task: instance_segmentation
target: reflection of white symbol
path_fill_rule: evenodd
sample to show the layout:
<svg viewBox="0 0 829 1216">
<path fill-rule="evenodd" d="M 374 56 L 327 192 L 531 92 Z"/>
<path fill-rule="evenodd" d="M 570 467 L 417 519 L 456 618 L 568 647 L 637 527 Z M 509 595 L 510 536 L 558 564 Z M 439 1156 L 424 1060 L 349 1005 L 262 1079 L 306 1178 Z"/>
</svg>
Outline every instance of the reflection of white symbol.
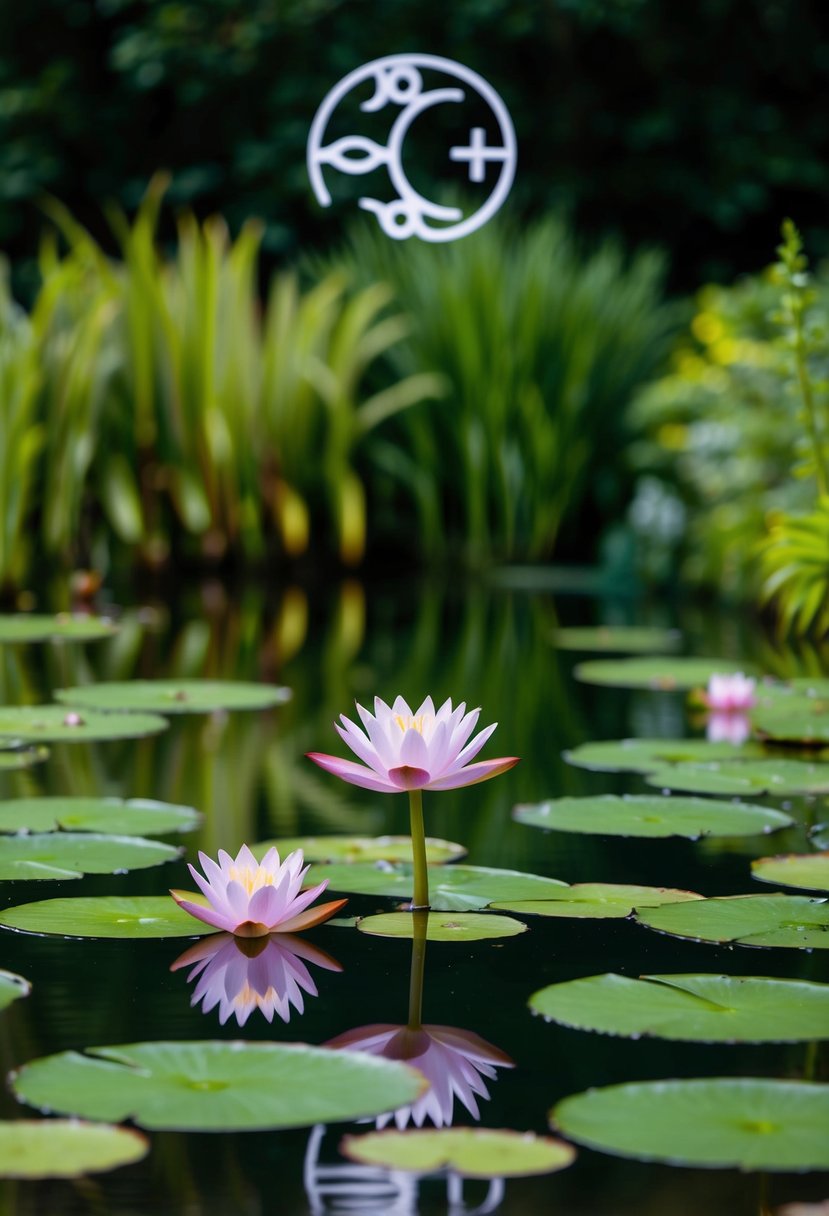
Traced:
<svg viewBox="0 0 829 1216">
<path fill-rule="evenodd" d="M 324 180 L 323 165 L 350 175 L 366 174 L 384 165 L 398 197 L 387 203 L 367 196 L 358 200 L 361 208 L 375 213 L 383 230 L 394 239 L 404 239 L 413 235 L 430 242 L 444 242 L 462 237 L 486 223 L 505 201 L 515 175 L 516 139 L 510 116 L 501 98 L 481 76 L 454 61 L 431 55 L 402 54 L 378 59 L 348 74 L 325 96 L 310 129 L 307 151 L 308 170 L 314 193 L 322 206 L 329 206 L 332 199 Z M 487 103 L 498 124 L 501 143 L 488 144 L 485 128 L 476 125 L 469 132 L 467 144 L 449 148 L 449 158 L 454 162 L 467 164 L 470 183 L 485 183 L 488 164 L 501 165 L 494 187 L 482 206 L 465 218 L 460 208 L 442 206 L 422 196 L 410 183 L 403 167 L 402 147 L 412 122 L 427 109 L 445 102 L 462 103 L 468 95 L 462 87 L 424 89 L 420 68 L 436 70 L 462 83 Z M 391 104 L 402 108 L 391 126 L 386 146 L 361 135 L 344 136 L 324 147 L 322 143 L 328 122 L 341 100 L 357 86 L 373 79 L 375 93 L 359 107 L 366 112 L 376 112 Z M 444 226 L 430 227 L 425 220 L 435 220 Z"/>
</svg>

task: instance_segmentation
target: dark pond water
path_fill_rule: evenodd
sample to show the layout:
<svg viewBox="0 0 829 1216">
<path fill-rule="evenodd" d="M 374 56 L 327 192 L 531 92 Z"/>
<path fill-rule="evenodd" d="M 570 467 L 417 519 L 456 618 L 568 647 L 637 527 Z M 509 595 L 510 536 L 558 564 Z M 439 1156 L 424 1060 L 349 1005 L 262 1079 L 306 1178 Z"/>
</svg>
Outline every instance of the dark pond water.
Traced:
<svg viewBox="0 0 829 1216">
<path fill-rule="evenodd" d="M 571 677 L 578 654 L 557 652 L 551 640 L 556 624 L 647 623 L 681 627 L 686 652 L 759 660 L 768 671 L 799 661 L 776 650 L 749 621 L 620 600 L 563 596 L 511 586 L 453 587 L 406 583 L 368 588 L 351 581 L 328 589 L 230 593 L 215 583 L 124 611 L 123 628 L 115 638 L 89 645 L 0 646 L 0 702 L 48 701 L 55 687 L 104 679 L 199 676 L 279 681 L 294 690 L 290 704 L 268 713 L 176 719 L 165 735 L 139 742 L 55 746 L 47 763 L 26 773 L 0 775 L 0 797 L 48 793 L 149 797 L 196 806 L 205 816 L 202 828 L 185 838 L 189 856 L 280 835 L 408 832 L 406 798 L 360 792 L 317 770 L 303 757 L 307 750 L 344 752 L 331 723 L 357 700 L 403 693 L 413 704 L 429 693 L 483 706 L 482 722 L 500 722 L 486 755 L 522 755 L 520 766 L 486 785 L 424 797 L 428 834 L 464 843 L 471 863 L 524 870 L 573 882 L 591 880 L 685 887 L 708 895 L 757 891 L 748 871 L 751 857 L 805 847 L 801 827 L 775 837 L 700 843 L 542 833 L 512 822 L 512 806 L 549 796 L 641 790 L 641 778 L 581 771 L 564 764 L 561 750 L 589 739 L 681 735 L 690 732 L 684 695 L 589 688 Z M 649 1165 L 582 1150 L 574 1167 L 559 1174 L 492 1184 L 388 1175 L 350 1198 L 335 1191 L 345 1165 L 337 1146 L 346 1126 L 261 1134 L 152 1134 L 152 1152 L 142 1163 L 79 1183 L 0 1183 L 1 1213 L 164 1213 L 302 1216 L 306 1213 L 548 1213 L 569 1216 L 751 1216 L 794 1200 L 826 1198 L 829 1180 L 815 1175 L 754 1175 Z M 529 1014 L 526 998 L 547 983 L 603 972 L 709 971 L 829 980 L 827 953 L 723 948 L 656 935 L 628 921 L 531 920 L 527 934 L 496 942 L 427 945 L 423 1021 L 472 1031 L 511 1056 L 515 1068 L 499 1068 L 479 1109 L 483 1125 L 546 1132 L 548 1111 L 559 1098 L 595 1086 L 646 1078 L 710 1076 L 800 1077 L 805 1067 L 806 1046 L 705 1046 L 605 1037 L 559 1028 Z M 342 972 L 314 970 L 319 991 L 287 1025 L 253 1012 L 243 1030 L 193 1006 L 185 972 L 169 970 L 187 941 L 107 942 L 63 940 L 2 932 L 0 966 L 29 977 L 34 991 L 0 1016 L 3 1071 L 57 1050 L 156 1039 L 239 1038 L 320 1043 L 363 1024 L 406 1021 L 411 945 L 326 925 L 305 936 L 340 961 Z M 3 906 L 59 895 L 125 893 L 164 894 L 170 886 L 192 886 L 183 862 L 136 873 L 64 883 L 2 883 Z M 353 897 L 349 914 L 390 909 L 390 900 Z M 20 1106 L 5 1094 L 2 1117 L 20 1117 Z M 470 1124 L 471 1116 L 456 1103 L 455 1123 Z M 795 800 L 793 813 L 804 817 L 815 808 Z"/>
</svg>

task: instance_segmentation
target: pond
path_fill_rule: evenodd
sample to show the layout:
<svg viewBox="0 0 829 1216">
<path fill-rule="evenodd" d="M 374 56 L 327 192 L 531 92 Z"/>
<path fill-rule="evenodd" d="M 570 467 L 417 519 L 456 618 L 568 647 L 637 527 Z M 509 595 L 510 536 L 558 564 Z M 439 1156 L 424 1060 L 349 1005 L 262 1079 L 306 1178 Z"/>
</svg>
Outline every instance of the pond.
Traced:
<svg viewBox="0 0 829 1216">
<path fill-rule="evenodd" d="M 164 1066 L 175 1082 L 147 1118 L 148 1154 L 109 1173 L 0 1184 L 4 1213 L 266 1213 L 558 1213 L 565 1216 L 749 1216 L 828 1198 L 829 1176 L 803 1166 L 826 1165 L 824 1148 L 792 1169 L 709 1169 L 674 1163 L 659 1139 L 676 1112 L 662 1115 L 660 1088 L 621 1095 L 617 1121 L 639 1129 L 641 1148 L 603 1151 L 564 1106 L 549 1125 L 551 1108 L 590 1089 L 672 1078 L 825 1079 L 825 1056 L 814 1042 L 693 1042 L 650 1036 L 628 1026 L 607 1034 L 576 1027 L 621 1009 L 623 997 L 601 991 L 582 1007 L 529 1009 L 529 999 L 544 988 L 589 976 L 756 976 L 827 984 L 827 955 L 823 949 L 754 948 L 702 940 L 698 921 L 682 932 L 657 908 L 613 916 L 539 915 L 536 909 L 479 911 L 493 896 L 447 890 L 432 866 L 433 924 L 489 916 L 518 923 L 514 935 L 445 941 L 375 936 L 354 924 L 405 902 L 393 894 L 353 892 L 333 920 L 274 946 L 272 984 L 299 985 L 263 1014 L 250 990 L 270 954 L 229 943 L 238 999 L 224 1007 L 207 981 L 223 947 L 219 939 L 190 936 L 119 940 L 0 930 L 0 966 L 29 980 L 32 992 L 0 1013 L 3 1072 L 58 1053 L 133 1044 L 234 1043 L 366 1046 L 415 1062 L 428 1047 L 439 1063 L 427 1098 L 392 1068 L 372 1111 L 420 1103 L 440 1124 L 531 1132 L 572 1141 L 577 1156 L 560 1149 L 555 1172 L 503 1178 L 499 1144 L 490 1151 L 492 1178 L 463 1178 L 460 1171 L 359 1164 L 340 1153 L 343 1137 L 364 1137 L 376 1123 L 311 1117 L 331 1088 L 315 1052 L 296 1058 L 286 1081 L 266 1086 L 270 1057 L 261 1056 L 259 1112 L 282 1103 L 283 1130 L 173 1131 L 182 1087 L 203 1111 L 222 1085 L 181 1047 L 170 1048 Z M 308 751 L 346 754 L 332 723 L 375 697 L 465 701 L 499 726 L 481 756 L 521 756 L 519 765 L 488 783 L 423 795 L 427 836 L 462 845 L 468 855 L 446 863 L 529 873 L 569 884 L 626 884 L 710 897 L 785 892 L 822 909 L 817 892 L 757 883 L 752 860 L 828 847 L 809 832 L 825 812 L 821 794 L 766 795 L 758 778 L 742 800 L 779 813 L 742 835 L 636 836 L 615 830 L 541 830 L 511 813 L 553 799 L 626 794 L 668 797 L 645 773 L 583 767 L 562 755 L 595 740 L 705 738 L 684 688 L 669 686 L 680 661 L 669 654 L 660 688 L 612 686 L 576 679 L 575 666 L 598 658 L 595 635 L 561 635 L 563 627 L 649 626 L 669 648 L 784 677 L 807 671 L 734 613 L 711 616 L 690 605 L 650 605 L 598 595 L 513 570 L 486 586 L 418 582 L 230 590 L 217 582 L 152 596 L 118 610 L 118 631 L 101 639 L 0 643 L 0 704 L 51 703 L 57 690 L 112 681 L 211 679 L 285 685 L 291 698 L 270 708 L 170 714 L 168 729 L 141 738 L 54 742 L 42 763 L 0 774 L 0 818 L 9 799 L 51 796 L 155 800 L 199 811 L 199 821 L 151 838 L 211 856 L 257 842 L 311 837 L 408 835 L 407 798 L 354 788 L 309 763 Z M 148 857 L 127 872 L 1 883 L 0 910 L 43 900 L 113 896 L 166 898 L 169 888 L 194 889 L 184 859 Z M 16 1077 L 31 1106 L 3 1094 L 3 1120 L 37 1118 L 44 1111 L 122 1119 L 85 1110 L 92 1082 L 82 1068 L 56 1087 L 23 1068 Z M 732 1100 L 732 1091 L 679 1090 L 680 1156 Z M 794 1141 L 829 1144 L 826 1088 L 809 1086 L 822 1098 Z M 781 1151 L 759 1096 L 751 1100 L 742 1130 Z M 674 1027 L 718 1003 L 702 992 L 674 1017 Z M 116 1069 L 111 1105 L 129 1091 L 141 1068 Z M 356 1102 L 363 1080 L 333 1085 Z M 381 859 L 373 874 L 392 881 L 395 865 Z M 692 796 L 730 802 L 734 794 L 706 790 Z M 570 806 L 587 820 L 599 804 Z M 792 747 L 775 758 L 804 759 Z M 645 808 L 652 828 L 661 811 Z"/>
</svg>

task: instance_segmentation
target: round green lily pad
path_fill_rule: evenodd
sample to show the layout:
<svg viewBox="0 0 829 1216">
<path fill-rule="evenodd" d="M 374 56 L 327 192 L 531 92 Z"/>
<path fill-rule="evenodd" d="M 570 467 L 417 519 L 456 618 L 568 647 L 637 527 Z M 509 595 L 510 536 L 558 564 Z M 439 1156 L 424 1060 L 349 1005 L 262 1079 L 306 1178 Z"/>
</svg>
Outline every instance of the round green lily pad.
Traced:
<svg viewBox="0 0 829 1216">
<path fill-rule="evenodd" d="M 431 908 L 435 911 L 470 911 L 483 908 L 496 900 L 525 899 L 544 899 L 549 892 L 564 885 L 559 880 L 513 871 L 459 864 L 450 866 L 436 866 L 429 869 L 429 891 Z M 313 866 L 306 881 L 313 883 L 328 879 L 330 892 L 387 896 L 411 901 L 413 894 L 412 866 L 388 863 L 371 864 L 360 862 Z"/>
<path fill-rule="evenodd" d="M 184 679 L 180 680 L 140 680 L 102 683 L 60 689 L 55 692 L 56 699 L 64 704 L 91 710 L 114 711 L 142 711 L 166 714 L 207 713 L 222 710 L 261 710 L 284 704 L 291 696 L 290 690 L 276 685 L 243 682 Z"/>
<path fill-rule="evenodd" d="M 494 909 L 547 917 L 582 918 L 623 918 L 629 916 L 636 907 L 649 907 L 703 898 L 698 894 L 684 890 L 621 884 L 584 883 L 562 888 L 543 900 L 496 902 L 490 906 Z"/>
<path fill-rule="evenodd" d="M 512 936 L 525 932 L 527 926 L 510 917 L 477 912 L 471 913 L 429 911 L 425 934 L 427 941 L 478 941 Z M 369 935 L 412 939 L 415 932 L 415 922 L 411 913 L 400 912 L 374 915 L 362 918 L 357 923 L 358 930 Z"/>
<path fill-rule="evenodd" d="M 765 758 L 704 763 L 681 763 L 653 772 L 646 777 L 647 784 L 666 789 L 716 794 L 755 795 L 766 793 L 779 796 L 802 795 L 829 792 L 829 763 L 818 764 L 796 759 Z"/>
<path fill-rule="evenodd" d="M 779 894 L 718 897 L 636 912 L 635 919 L 645 926 L 675 936 L 703 941 L 726 942 L 750 946 L 825 949 L 829 948 L 829 900 Z"/>
<path fill-rule="evenodd" d="M 0 770 L 10 771 L 24 769 L 45 761 L 49 755 L 49 749 L 45 747 L 22 747 L 11 749 L 4 747 L 0 743 Z"/>
<path fill-rule="evenodd" d="M 645 1160 L 704 1167 L 734 1167 L 749 1170 L 776 1171 L 818 1170 L 829 1166 L 829 1085 L 806 1082 L 741 1078 L 714 1078 L 639 1082 L 594 1089 L 564 1099 L 552 1111 L 551 1124 L 578 1142 L 608 1153 Z"/>
<path fill-rule="evenodd" d="M 36 642 L 54 638 L 67 640 L 90 641 L 109 637 L 118 631 L 118 624 L 107 618 L 81 614 L 59 614 L 55 616 L 22 613 L 16 614 L 0 615 L 0 643 Z"/>
<path fill-rule="evenodd" d="M 56 796 L 13 799 L 0 802 L 0 833 L 35 832 L 51 832 L 59 829 L 108 833 L 119 835 L 154 835 L 192 830 L 200 821 L 200 816 L 194 808 L 143 799 L 126 800 L 115 798 L 76 797 Z"/>
<path fill-rule="evenodd" d="M 194 1041 L 190 1042 L 155 1042 L 88 1048 L 86 1054 L 68 1051 L 29 1062 L 10 1076 L 11 1088 L 17 1099 L 37 1108 L 109 1121 L 130 1119 L 147 1129 L 205 1131 L 263 1130 L 349 1120 L 378 1114 L 415 1101 L 426 1085 L 421 1075 L 404 1064 L 364 1053 L 340 1051 L 292 1043 Z"/>
<path fill-rule="evenodd" d="M 122 738 L 134 738 L 155 734 L 168 728 L 166 718 L 150 714 L 101 713 L 92 710 L 73 710 L 61 705 L 40 705 L 36 706 L 0 706 L 0 744 L 4 736 L 30 741 L 59 742 L 84 742 Z"/>
<path fill-rule="evenodd" d="M 412 859 L 412 845 L 410 836 L 386 836 L 372 837 L 331 835 L 327 836 L 283 838 L 272 839 L 252 846 L 252 851 L 259 860 L 270 847 L 276 847 L 281 858 L 298 849 L 302 850 L 306 861 L 322 863 L 345 862 L 406 862 Z M 453 861 L 465 855 L 467 851 L 462 844 L 426 837 L 427 862 L 431 865 L 442 864 Z"/>
<path fill-rule="evenodd" d="M 573 674 L 581 681 L 600 685 L 633 688 L 642 688 L 660 691 L 686 691 L 707 685 L 712 675 L 742 672 L 747 675 L 755 674 L 752 666 L 715 659 L 701 658 L 672 657 L 668 658 L 635 658 L 612 660 L 591 660 L 577 665 Z"/>
<path fill-rule="evenodd" d="M 756 742 L 737 745 L 725 742 L 711 742 L 701 739 L 655 739 L 643 738 L 601 742 L 589 742 L 563 753 L 565 759 L 572 765 L 598 771 L 624 771 L 648 773 L 679 763 L 707 763 L 723 760 L 738 760 L 763 757 L 766 750 Z"/>
<path fill-rule="evenodd" d="M 681 634 L 675 630 L 647 627 L 625 626 L 599 626 L 562 628 L 556 630 L 553 639 L 556 648 L 562 650 L 577 650 L 625 654 L 646 653 L 657 654 L 674 652 L 681 644 Z"/>
<path fill-rule="evenodd" d="M 0 970 L 0 1010 L 4 1009 L 14 1001 L 22 997 L 28 996 L 31 990 L 31 985 L 28 980 L 12 972 L 5 970 Z"/>
<path fill-rule="evenodd" d="M 179 908 L 170 896 L 93 896 L 74 898 L 59 898 L 33 902 L 9 908 L 0 912 L 0 926 L 29 933 L 68 937 L 134 939 L 201 936 L 218 931 Z"/>
<path fill-rule="evenodd" d="M 688 838 L 741 836 L 772 832 L 793 824 L 791 817 L 781 812 L 751 804 L 681 796 L 666 797 L 655 795 L 631 796 L 602 795 L 604 796 L 564 798 L 515 807 L 513 815 L 518 822 L 534 827 L 591 834 L 645 837 L 662 837 L 679 836 Z"/>
<path fill-rule="evenodd" d="M 722 1042 L 789 1042 L 829 1038 L 829 985 L 804 981 L 700 974 L 648 975 L 636 979 L 614 974 L 602 974 L 551 985 L 531 995 L 528 1006 L 544 1018 L 581 1030 L 631 1037 L 649 1036 L 678 1041 Z"/>
<path fill-rule="evenodd" d="M 464 1177 L 474 1178 L 517 1177 L 549 1173 L 565 1168 L 575 1159 L 576 1151 L 572 1146 L 560 1140 L 511 1130 L 445 1127 L 440 1129 L 414 1128 L 403 1131 L 392 1130 L 345 1136 L 340 1144 L 340 1153 L 354 1161 L 388 1169 L 430 1174 L 443 1169 L 450 1169 Z"/>
<path fill-rule="evenodd" d="M 166 844 L 134 836 L 114 836 L 89 833 L 50 833 L 0 836 L 0 880 L 52 880 L 75 879 L 91 873 L 115 873 L 146 868 L 176 859 L 181 850 Z"/>
<path fill-rule="evenodd" d="M 829 892 L 829 851 L 820 853 L 800 855 L 793 854 L 756 859 L 752 864 L 752 872 L 754 877 L 761 881 L 797 888 Z"/>
<path fill-rule="evenodd" d="M 85 1123 L 75 1119 L 67 1120 L 48 1119 L 44 1120 L 23 1120 L 0 1123 L 0 1177 L 21 1179 L 74 1178 L 90 1173 L 102 1172 L 135 1162 L 143 1158 L 149 1150 L 149 1143 L 145 1136 L 133 1129 L 98 1123 Z"/>
<path fill-rule="evenodd" d="M 764 685 L 759 692 L 756 705 L 751 711 L 750 718 L 755 729 L 770 739 L 790 743 L 801 743 L 805 745 L 821 745 L 829 742 L 829 691 L 825 691 L 825 682 L 811 682 L 811 686 L 791 687 L 780 685 Z"/>
</svg>

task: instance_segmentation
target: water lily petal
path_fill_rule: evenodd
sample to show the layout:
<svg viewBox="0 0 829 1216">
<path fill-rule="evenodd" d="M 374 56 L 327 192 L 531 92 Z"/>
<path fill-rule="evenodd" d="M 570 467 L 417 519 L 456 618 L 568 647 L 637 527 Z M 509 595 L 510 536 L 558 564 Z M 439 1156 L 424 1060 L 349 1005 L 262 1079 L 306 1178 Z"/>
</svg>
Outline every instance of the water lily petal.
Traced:
<svg viewBox="0 0 829 1216">
<path fill-rule="evenodd" d="M 397 792 L 398 788 L 391 781 L 382 779 L 372 770 L 364 767 L 346 759 L 319 753 L 307 753 L 308 758 L 320 767 L 350 783 L 363 788 L 384 792 Z"/>
<path fill-rule="evenodd" d="M 422 733 L 413 728 L 409 728 L 404 732 L 399 752 L 398 765 L 425 770 L 426 772 L 430 772 L 430 752 Z"/>
<path fill-rule="evenodd" d="M 335 722 L 334 727 L 349 749 L 381 777 L 385 776 L 387 766 L 382 761 L 375 745 L 351 721 L 343 716 L 344 728 Z"/>
<path fill-rule="evenodd" d="M 451 766 L 453 770 L 461 767 L 465 765 L 475 757 L 482 748 L 496 728 L 498 723 L 494 723 L 479 732 L 463 749 Z"/>
<path fill-rule="evenodd" d="M 204 923 L 232 932 L 234 926 L 228 919 L 228 917 L 214 908 L 191 902 L 187 897 L 189 893 L 171 890 L 170 894 L 178 906 Z"/>
<path fill-rule="evenodd" d="M 510 769 L 519 762 L 520 757 L 508 757 L 479 762 L 429 782 L 424 788 L 431 790 L 443 790 L 459 788 L 486 780 L 498 775 Z"/>
<path fill-rule="evenodd" d="M 403 765 L 388 770 L 390 781 L 394 783 L 393 788 L 399 791 L 426 788 L 430 780 L 430 773 L 425 769 Z"/>
<path fill-rule="evenodd" d="M 349 901 L 344 898 L 310 908 L 280 925 L 279 932 L 292 933 L 323 923 L 331 917 Z M 340 966 L 328 968 L 334 970 L 343 970 Z"/>
</svg>

